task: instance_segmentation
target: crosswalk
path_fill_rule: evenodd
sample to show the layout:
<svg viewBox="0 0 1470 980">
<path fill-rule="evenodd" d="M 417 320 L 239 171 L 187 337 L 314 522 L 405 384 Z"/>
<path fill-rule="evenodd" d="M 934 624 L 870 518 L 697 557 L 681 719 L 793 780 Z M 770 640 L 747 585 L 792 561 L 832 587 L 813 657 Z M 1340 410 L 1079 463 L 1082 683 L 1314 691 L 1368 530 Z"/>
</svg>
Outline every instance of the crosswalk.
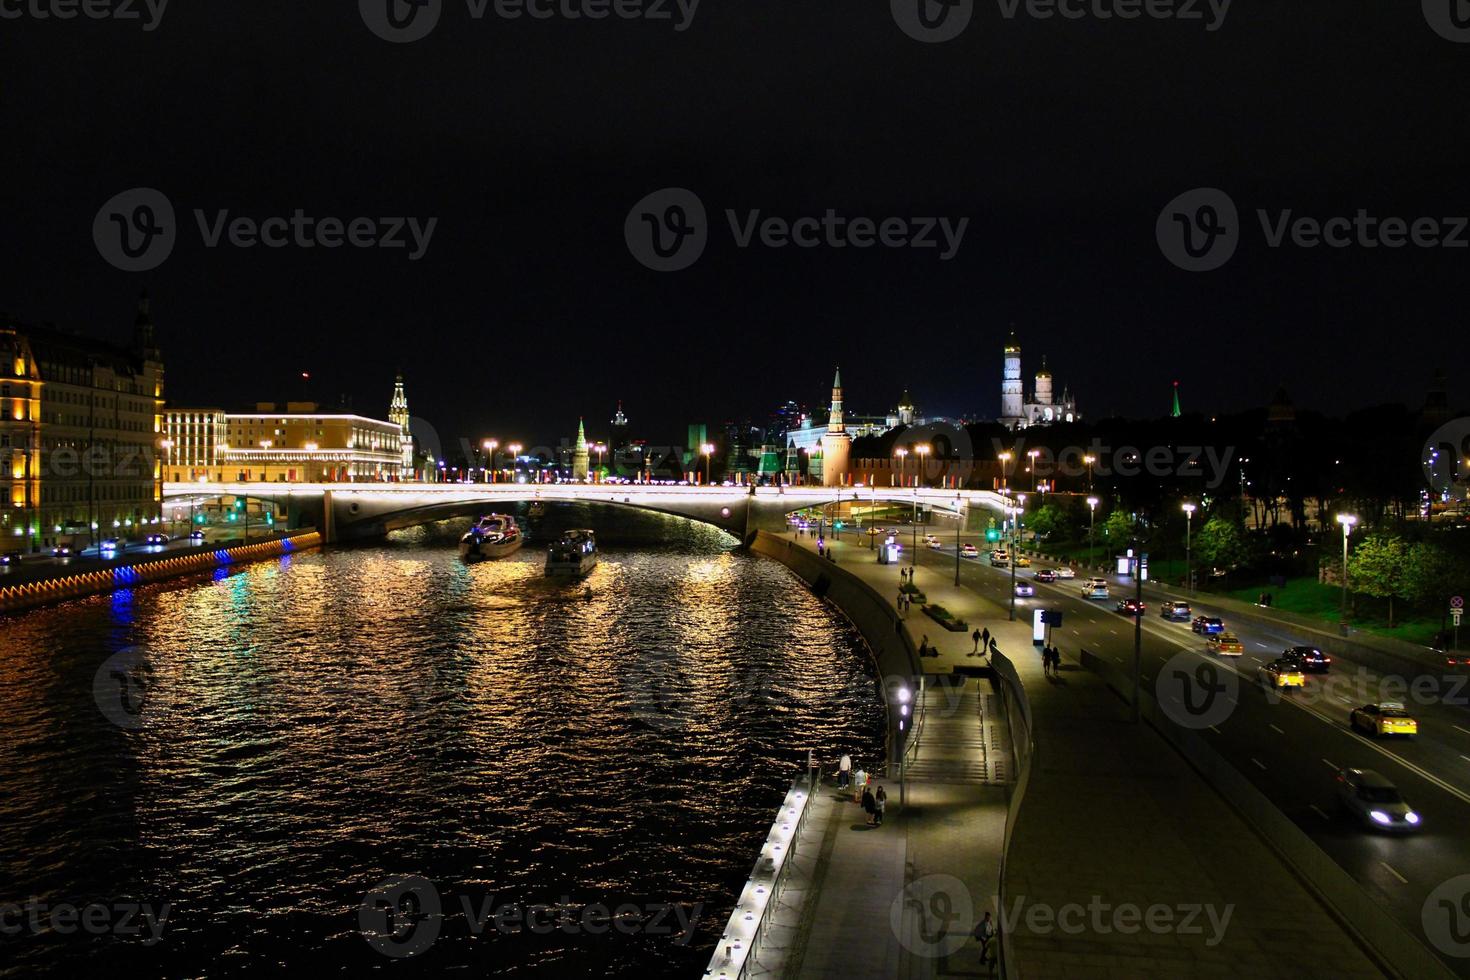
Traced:
<svg viewBox="0 0 1470 980">
<path fill-rule="evenodd" d="M 953 687 L 936 679 L 926 683 L 923 700 L 924 720 L 919 742 L 906 767 L 906 777 L 911 780 L 978 785 L 995 785 L 1007 783 L 1009 775 L 1008 740 L 995 696 L 981 679 L 965 678 L 962 687 Z"/>
</svg>

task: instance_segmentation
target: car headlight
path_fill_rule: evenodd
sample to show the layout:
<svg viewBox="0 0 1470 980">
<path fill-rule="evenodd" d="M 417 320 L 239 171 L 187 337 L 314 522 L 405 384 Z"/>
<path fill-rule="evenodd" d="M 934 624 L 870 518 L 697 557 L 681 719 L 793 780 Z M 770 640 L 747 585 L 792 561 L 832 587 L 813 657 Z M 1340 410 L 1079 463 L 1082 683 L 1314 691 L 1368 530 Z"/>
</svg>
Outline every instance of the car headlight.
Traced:
<svg viewBox="0 0 1470 980">
<path fill-rule="evenodd" d="M 1407 823 L 1417 825 L 1420 821 L 1419 815 L 1413 811 L 1408 811 L 1405 815 L 1405 820 Z"/>
<path fill-rule="evenodd" d="M 1370 812 L 1370 817 L 1379 824 L 1383 824 L 1385 825 L 1390 823 L 1390 817 L 1383 811 L 1374 810 Z"/>
</svg>

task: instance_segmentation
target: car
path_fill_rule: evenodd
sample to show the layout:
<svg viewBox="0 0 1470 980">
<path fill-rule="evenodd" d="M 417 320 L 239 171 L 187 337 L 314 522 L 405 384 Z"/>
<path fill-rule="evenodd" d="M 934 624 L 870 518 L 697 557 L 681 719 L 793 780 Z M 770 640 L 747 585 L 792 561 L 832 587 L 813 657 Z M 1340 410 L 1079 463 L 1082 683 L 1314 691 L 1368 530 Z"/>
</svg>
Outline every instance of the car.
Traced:
<svg viewBox="0 0 1470 980">
<path fill-rule="evenodd" d="M 1075 570 L 1068 566 L 1060 566 L 1054 570 L 1058 579 L 1067 580 L 1073 579 L 1077 576 Z"/>
<path fill-rule="evenodd" d="M 1222 632 L 1206 635 L 1206 652 L 1217 655 L 1239 657 L 1243 655 L 1244 650 L 1242 642 L 1233 633 Z"/>
<path fill-rule="evenodd" d="M 196 545 L 205 543 L 205 533 L 201 530 L 195 530 L 190 533 L 189 537 L 190 543 Z"/>
<path fill-rule="evenodd" d="M 1366 704 L 1354 709 L 1350 714 L 1349 723 L 1354 730 L 1382 737 L 1393 735 L 1411 738 L 1417 735 L 1417 721 L 1409 715 L 1402 703 L 1396 702 L 1384 702 L 1376 704 Z"/>
<path fill-rule="evenodd" d="M 962 556 L 969 558 L 978 558 L 978 548 L 972 544 L 967 543 L 962 545 L 961 552 Z"/>
<path fill-rule="evenodd" d="M 1420 829 L 1422 820 L 1418 813 L 1407 803 L 1392 782 L 1375 771 L 1355 768 L 1345 768 L 1338 772 L 1335 783 L 1339 803 L 1342 809 L 1360 821 L 1369 829 L 1389 831 L 1410 832 Z"/>
<path fill-rule="evenodd" d="M 146 542 L 149 546 L 159 546 L 166 545 L 170 540 L 168 535 L 160 533 L 155 533 L 147 535 Z"/>
<path fill-rule="evenodd" d="M 1033 597 L 1035 594 L 1035 588 L 1031 583 L 1024 581 L 1018 581 L 1015 586 L 1014 592 L 1017 597 Z"/>
<path fill-rule="evenodd" d="M 1298 662 L 1285 658 L 1280 658 L 1257 669 L 1257 677 L 1260 682 L 1275 689 L 1305 688 L 1305 676 Z"/>
<path fill-rule="evenodd" d="M 1142 601 L 1135 598 L 1127 598 L 1119 600 L 1114 609 L 1119 613 L 1131 616 L 1142 616 L 1146 610 L 1146 604 Z"/>
<path fill-rule="evenodd" d="M 943 546 L 941 542 L 936 538 L 927 541 L 926 544 L 930 550 L 942 550 Z"/>
<path fill-rule="evenodd" d="M 1160 611 L 1161 618 L 1178 621 L 1188 621 L 1193 613 L 1189 603 L 1177 601 L 1166 601 L 1161 604 Z"/>
<path fill-rule="evenodd" d="M 1308 672 L 1324 673 L 1330 670 L 1331 658 L 1317 647 L 1303 645 L 1286 648 L 1283 652 L 1282 659 L 1289 660 L 1296 662 L 1301 670 Z"/>
<path fill-rule="evenodd" d="M 990 556 L 990 562 L 993 567 L 1007 567 L 1010 563 L 1010 559 L 1009 552 L 998 550 L 992 552 Z"/>
<path fill-rule="evenodd" d="M 1207 635 L 1221 633 L 1224 629 L 1222 620 L 1217 617 L 1209 617 L 1201 615 L 1195 618 L 1190 625 L 1194 633 Z"/>
<path fill-rule="evenodd" d="M 125 546 L 119 539 L 114 537 L 101 540 L 99 547 L 100 552 L 117 552 L 123 550 Z"/>
<path fill-rule="evenodd" d="M 0 566 L 8 567 L 21 564 L 23 560 L 23 553 L 19 551 L 11 551 L 0 555 Z"/>
<path fill-rule="evenodd" d="M 923 538 L 924 542 L 932 547 L 939 546 L 943 547 L 941 540 L 938 536 L 931 534 L 926 534 Z"/>
<path fill-rule="evenodd" d="M 71 545 L 59 544 L 52 548 L 51 555 L 55 558 L 69 559 L 75 555 L 75 550 Z"/>
<path fill-rule="evenodd" d="M 1027 556 L 1018 554 L 1015 559 L 1015 565 L 1020 568 L 1027 568 L 1031 567 L 1031 561 Z"/>
<path fill-rule="evenodd" d="M 1105 580 L 1098 578 L 1093 578 L 1085 581 L 1081 587 L 1081 593 L 1084 598 L 1091 599 L 1105 599 L 1109 598 L 1108 586 Z"/>
<path fill-rule="evenodd" d="M 1034 579 L 1039 582 L 1048 583 L 1054 583 L 1058 577 L 1056 571 L 1051 569 L 1042 569 L 1034 572 Z"/>
</svg>

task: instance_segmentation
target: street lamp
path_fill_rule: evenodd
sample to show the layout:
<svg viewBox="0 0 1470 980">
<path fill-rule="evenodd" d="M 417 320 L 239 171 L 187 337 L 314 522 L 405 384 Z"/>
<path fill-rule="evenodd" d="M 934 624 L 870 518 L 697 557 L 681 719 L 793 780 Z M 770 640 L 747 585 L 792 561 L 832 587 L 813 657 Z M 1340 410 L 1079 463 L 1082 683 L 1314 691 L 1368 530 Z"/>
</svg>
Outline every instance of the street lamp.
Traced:
<svg viewBox="0 0 1470 980">
<path fill-rule="evenodd" d="M 507 450 L 512 456 L 512 465 L 510 468 L 510 475 L 514 482 L 516 465 L 521 451 L 523 447 L 520 443 L 512 442 L 507 445 Z"/>
<path fill-rule="evenodd" d="M 927 456 L 931 451 L 931 447 L 925 443 L 914 447 L 914 452 L 919 456 L 918 471 L 916 478 L 916 487 L 922 485 L 922 481 L 926 476 L 925 465 L 927 460 Z"/>
<path fill-rule="evenodd" d="M 1083 460 L 1087 468 L 1088 484 L 1088 492 L 1091 493 L 1093 489 L 1093 466 L 1097 460 L 1096 457 L 1090 454 L 1085 454 Z"/>
<path fill-rule="evenodd" d="M 1010 589 L 1009 620 L 1014 621 L 1016 617 L 1015 604 L 1016 569 L 1017 557 L 1017 535 L 1020 518 L 1023 508 L 1017 505 L 1006 508 L 1011 515 L 1011 529 L 1012 535 L 1011 550 L 1009 555 L 1010 571 Z"/>
<path fill-rule="evenodd" d="M 998 454 L 998 458 L 1002 465 L 1002 492 L 1008 492 L 1007 466 L 1012 458 L 1012 452 L 1005 451 Z"/>
<path fill-rule="evenodd" d="M 714 445 L 706 442 L 700 445 L 701 453 L 705 456 L 706 464 L 705 482 L 708 486 L 712 483 L 711 464 L 711 457 L 714 450 Z"/>
<path fill-rule="evenodd" d="M 1187 502 L 1181 505 L 1186 515 L 1186 572 L 1189 594 L 1193 594 L 1194 579 L 1192 569 L 1191 540 L 1191 533 L 1192 517 L 1197 508 L 1195 504 Z"/>
<path fill-rule="evenodd" d="M 600 479 L 601 472 L 603 467 L 603 456 L 607 448 L 606 443 L 598 442 L 593 447 L 598 455 L 598 475 L 597 479 Z"/>
<path fill-rule="evenodd" d="M 1035 487 L 1035 476 L 1034 467 L 1036 458 L 1040 455 L 1040 451 L 1035 448 L 1027 452 L 1028 460 L 1028 484 Z"/>
<path fill-rule="evenodd" d="M 1338 514 L 1336 519 L 1342 525 L 1342 581 L 1340 605 L 1340 629 L 1343 634 L 1347 635 L 1347 604 L 1348 582 L 1348 541 L 1351 530 L 1357 522 L 1357 517 L 1349 514 Z"/>
<path fill-rule="evenodd" d="M 1095 513 L 1096 508 L 1100 501 L 1098 497 L 1092 496 L 1086 500 L 1090 510 L 1089 519 L 1088 555 L 1089 561 L 1093 560 Z"/>
<path fill-rule="evenodd" d="M 960 586 L 960 555 L 961 543 L 960 538 L 961 530 L 966 523 L 967 514 L 963 497 L 960 493 L 956 493 L 956 520 L 955 559 L 955 586 Z"/>
<path fill-rule="evenodd" d="M 898 456 L 900 464 L 898 484 L 900 486 L 905 485 L 906 477 L 906 457 L 910 451 L 906 448 L 901 447 L 894 450 L 895 455 Z"/>
<path fill-rule="evenodd" d="M 482 447 L 486 455 L 488 466 L 482 469 L 482 476 L 488 475 L 491 482 L 495 482 L 498 477 L 495 468 L 495 463 L 494 454 L 499 445 L 498 441 L 494 439 L 486 439 L 482 441 Z"/>
</svg>

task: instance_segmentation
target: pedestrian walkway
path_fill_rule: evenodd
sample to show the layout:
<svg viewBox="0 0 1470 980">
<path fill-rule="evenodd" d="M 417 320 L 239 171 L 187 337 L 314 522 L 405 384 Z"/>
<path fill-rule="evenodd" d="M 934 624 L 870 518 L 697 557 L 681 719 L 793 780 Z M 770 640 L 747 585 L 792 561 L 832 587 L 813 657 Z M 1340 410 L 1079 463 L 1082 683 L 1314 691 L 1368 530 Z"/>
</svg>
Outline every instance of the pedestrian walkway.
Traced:
<svg viewBox="0 0 1470 980">
<path fill-rule="evenodd" d="M 914 606 L 904 623 L 910 633 L 939 651 L 924 661 L 927 675 L 979 671 L 970 630 L 987 627 L 1015 665 L 1031 704 L 1037 753 L 1007 859 L 1005 893 L 997 886 L 1006 810 L 1015 774 L 995 769 L 995 756 L 1011 754 L 988 725 L 996 716 L 988 682 L 973 678 L 964 683 L 952 714 L 927 714 L 918 758 L 910 768 L 909 804 L 880 830 L 865 830 L 861 809 L 837 801 L 816 859 L 783 977 L 937 977 L 985 975 L 976 944 L 945 941 L 969 929 L 985 909 L 998 916 L 1009 974 L 1026 977 L 1267 976 L 1369 977 L 1382 974 L 1240 817 L 1150 728 L 1129 723 L 1127 707 L 1065 648 L 1060 675 L 1046 676 L 1026 622 L 1008 622 L 1006 609 L 952 582 L 952 570 L 918 566 L 914 581 L 929 599 L 970 622 L 965 634 L 948 632 Z M 898 594 L 898 567 L 878 564 L 864 548 L 838 551 L 838 564 L 885 595 Z M 1114 919 L 1111 909 L 1172 909 L 1174 928 L 1137 927 L 1131 910 Z M 1084 918 L 1080 929 L 1063 928 L 1056 918 L 1062 911 L 1105 908 L 1110 912 Z M 948 688 L 925 685 L 929 696 L 942 696 Z M 901 911 L 919 907 L 919 925 Z M 936 925 L 922 909 L 951 919 Z"/>
</svg>

